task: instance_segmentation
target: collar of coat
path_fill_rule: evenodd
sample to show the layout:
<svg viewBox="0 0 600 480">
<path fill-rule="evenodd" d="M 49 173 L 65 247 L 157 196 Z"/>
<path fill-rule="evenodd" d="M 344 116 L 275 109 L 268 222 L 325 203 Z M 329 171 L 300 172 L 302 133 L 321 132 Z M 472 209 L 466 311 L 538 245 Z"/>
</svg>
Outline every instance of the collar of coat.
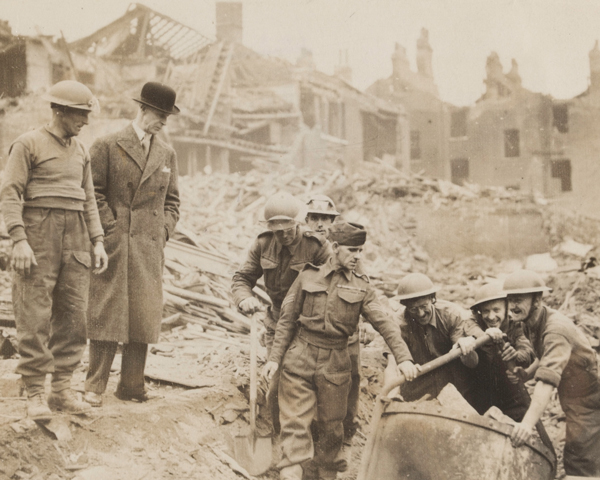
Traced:
<svg viewBox="0 0 600 480">
<path fill-rule="evenodd" d="M 165 158 L 168 158 L 169 150 L 160 139 L 155 138 L 151 145 L 151 148 L 147 160 L 145 161 L 145 155 L 141 144 L 132 124 L 131 124 L 123 130 L 117 139 L 117 143 L 138 166 L 143 173 L 142 178 L 140 183 L 146 179 L 164 163 Z"/>
</svg>

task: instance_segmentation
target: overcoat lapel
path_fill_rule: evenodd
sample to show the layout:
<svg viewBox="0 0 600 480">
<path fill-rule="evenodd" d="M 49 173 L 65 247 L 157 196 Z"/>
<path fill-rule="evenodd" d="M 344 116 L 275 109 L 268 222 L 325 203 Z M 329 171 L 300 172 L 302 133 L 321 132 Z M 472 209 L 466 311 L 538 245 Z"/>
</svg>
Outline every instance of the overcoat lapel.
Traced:
<svg viewBox="0 0 600 480">
<path fill-rule="evenodd" d="M 150 177 L 164 162 L 165 158 L 168 158 L 168 153 L 165 148 L 161 145 L 160 141 L 154 136 L 151 146 L 147 162 L 140 181 L 140 185 Z"/>
<path fill-rule="evenodd" d="M 144 171 L 144 153 L 143 148 L 132 125 L 129 125 L 125 130 L 122 137 L 117 140 L 118 145 L 134 160 L 142 172 Z"/>
</svg>

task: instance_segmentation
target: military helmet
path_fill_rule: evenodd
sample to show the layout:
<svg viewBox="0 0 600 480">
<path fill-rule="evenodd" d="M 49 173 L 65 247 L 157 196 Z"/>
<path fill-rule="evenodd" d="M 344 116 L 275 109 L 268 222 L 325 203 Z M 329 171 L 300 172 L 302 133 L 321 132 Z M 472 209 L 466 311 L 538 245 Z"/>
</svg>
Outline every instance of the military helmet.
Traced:
<svg viewBox="0 0 600 480">
<path fill-rule="evenodd" d="M 271 196 L 266 202 L 264 210 L 264 217 L 269 229 L 274 230 L 283 230 L 293 226 L 297 223 L 295 219 L 299 212 L 299 202 L 290 194 L 286 192 L 280 192 Z"/>
<path fill-rule="evenodd" d="M 41 98 L 55 104 L 65 106 L 70 108 L 91 111 L 97 106 L 97 100 L 89 88 L 81 83 L 73 80 L 67 80 L 56 83 Z"/>
<path fill-rule="evenodd" d="M 508 295 L 536 293 L 541 293 L 553 290 L 546 286 L 544 281 L 538 273 L 530 270 L 517 270 L 509 275 L 504 282 L 504 289 Z"/>
<path fill-rule="evenodd" d="M 496 282 L 491 282 L 482 286 L 476 291 L 475 296 L 475 301 L 470 308 L 473 309 L 487 302 L 495 300 L 504 299 L 508 296 L 507 295 L 503 288 L 503 284 L 498 281 L 494 281 Z"/>
<path fill-rule="evenodd" d="M 412 273 L 405 276 L 398 284 L 398 294 L 397 299 L 401 301 L 422 297 L 436 293 L 439 289 L 439 287 L 435 287 L 429 277 L 421 273 Z"/>
<path fill-rule="evenodd" d="M 307 203 L 307 214 L 313 213 L 314 214 L 320 214 L 334 216 L 334 217 L 340 215 L 337 211 L 334 203 L 332 199 L 325 195 L 321 194 L 317 194 L 312 196 Z"/>
</svg>

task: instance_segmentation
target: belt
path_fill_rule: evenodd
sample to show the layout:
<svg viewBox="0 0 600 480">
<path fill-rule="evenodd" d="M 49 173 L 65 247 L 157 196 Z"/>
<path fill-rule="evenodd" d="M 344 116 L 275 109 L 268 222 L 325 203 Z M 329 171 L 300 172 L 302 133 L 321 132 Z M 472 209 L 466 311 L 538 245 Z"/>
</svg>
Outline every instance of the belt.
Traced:
<svg viewBox="0 0 600 480">
<path fill-rule="evenodd" d="M 347 349 L 348 343 L 348 337 L 333 337 L 311 331 L 301 327 L 297 333 L 297 337 L 309 344 L 321 348 L 339 350 Z"/>
</svg>

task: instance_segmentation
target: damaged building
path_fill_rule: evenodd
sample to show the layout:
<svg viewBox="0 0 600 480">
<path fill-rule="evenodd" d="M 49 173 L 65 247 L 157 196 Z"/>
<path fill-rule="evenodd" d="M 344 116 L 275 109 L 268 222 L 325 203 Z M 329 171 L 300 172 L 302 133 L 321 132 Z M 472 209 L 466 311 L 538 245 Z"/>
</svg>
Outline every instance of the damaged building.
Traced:
<svg viewBox="0 0 600 480">
<path fill-rule="evenodd" d="M 416 57 L 417 71 L 411 69 L 405 48 L 396 42 L 392 58 L 392 73 L 390 77 L 376 81 L 365 90 L 390 104 L 405 110 L 408 118 L 409 129 L 409 143 L 408 162 L 413 173 L 422 171 L 428 176 L 445 179 L 449 177 L 448 150 L 448 106 L 440 98 L 438 89 L 433 76 L 432 59 L 433 51 L 429 42 L 429 35 L 427 29 L 422 29 L 418 40 Z"/>
<path fill-rule="evenodd" d="M 311 53 L 304 50 L 296 64 L 262 55 L 243 45 L 242 3 L 236 2 L 216 2 L 216 40 L 141 4 L 132 4 L 124 15 L 90 35 L 70 43 L 43 37 L 21 38 L 0 30 L 0 34 L 9 38 L 0 57 L 5 63 L 0 85 L 7 98 L 36 93 L 63 79 L 77 79 L 87 85 L 99 96 L 105 128 L 90 127 L 87 132 L 96 136 L 111 128 L 105 121 L 132 118 L 136 108 L 130 100 L 147 80 L 160 80 L 176 89 L 182 114 L 169 122 L 169 139 L 178 153 L 181 173 L 191 175 L 199 171 L 244 171 L 256 165 L 291 163 L 301 166 L 322 167 L 328 165 L 354 171 L 359 162 L 383 159 L 398 166 L 404 165 L 409 149 L 408 119 L 402 107 L 393 105 L 350 86 L 351 69 L 342 57 L 334 75 L 327 75 L 315 69 Z M 13 132 L 9 132 L 3 142 L 4 150 L 12 140 Z M 7 68 L 17 63 L 20 68 Z"/>
</svg>

